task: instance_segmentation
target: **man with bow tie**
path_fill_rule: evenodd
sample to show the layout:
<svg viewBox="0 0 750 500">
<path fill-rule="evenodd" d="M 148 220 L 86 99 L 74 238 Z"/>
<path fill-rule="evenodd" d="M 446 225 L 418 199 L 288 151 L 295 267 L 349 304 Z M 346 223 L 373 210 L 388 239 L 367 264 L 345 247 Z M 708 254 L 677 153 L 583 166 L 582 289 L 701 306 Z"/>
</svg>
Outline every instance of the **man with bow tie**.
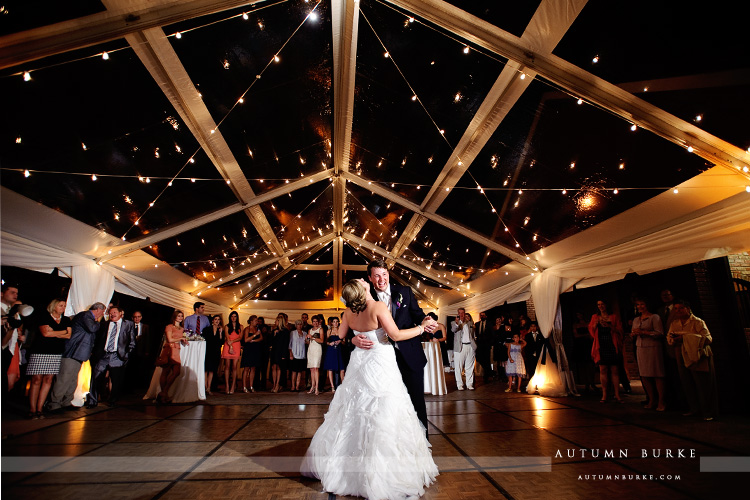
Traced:
<svg viewBox="0 0 750 500">
<path fill-rule="evenodd" d="M 433 333 L 437 328 L 437 323 L 423 312 L 411 288 L 390 283 L 388 267 L 385 261 L 380 258 L 369 263 L 368 268 L 368 278 L 372 284 L 371 292 L 374 299 L 385 303 L 391 312 L 397 327 L 401 329 L 410 328 L 416 325 L 421 324 L 426 332 Z M 421 342 L 421 337 L 417 336 L 404 341 L 395 342 L 395 350 L 397 363 L 404 383 L 418 417 L 427 430 L 426 404 L 424 398 L 424 367 L 427 362 Z M 374 344 L 367 336 L 361 334 L 352 338 L 352 344 L 359 348 L 368 349 Z"/>
<path fill-rule="evenodd" d="M 92 375 L 90 391 L 87 407 L 92 408 L 97 406 L 99 397 L 98 388 L 99 383 L 103 381 L 105 373 L 109 370 L 109 374 L 112 386 L 108 402 L 111 406 L 115 404 L 122 390 L 125 368 L 130 355 L 136 344 L 133 322 L 122 318 L 125 312 L 117 306 L 111 306 L 109 310 L 109 320 L 103 324 L 98 333 L 92 358 Z"/>
</svg>

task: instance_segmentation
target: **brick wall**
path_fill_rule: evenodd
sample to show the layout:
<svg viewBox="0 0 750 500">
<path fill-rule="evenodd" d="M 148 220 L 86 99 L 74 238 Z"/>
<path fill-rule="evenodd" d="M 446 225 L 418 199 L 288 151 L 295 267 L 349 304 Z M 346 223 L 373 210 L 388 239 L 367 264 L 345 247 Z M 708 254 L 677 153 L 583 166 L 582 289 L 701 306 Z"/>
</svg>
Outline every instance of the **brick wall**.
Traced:
<svg viewBox="0 0 750 500">
<path fill-rule="evenodd" d="M 728 255 L 729 264 L 732 277 L 739 278 L 750 281 L 750 253 L 746 252 Z"/>
<path fill-rule="evenodd" d="M 531 321 L 536 321 L 535 307 L 534 306 L 533 298 L 530 297 L 526 302 L 526 314 Z"/>
</svg>

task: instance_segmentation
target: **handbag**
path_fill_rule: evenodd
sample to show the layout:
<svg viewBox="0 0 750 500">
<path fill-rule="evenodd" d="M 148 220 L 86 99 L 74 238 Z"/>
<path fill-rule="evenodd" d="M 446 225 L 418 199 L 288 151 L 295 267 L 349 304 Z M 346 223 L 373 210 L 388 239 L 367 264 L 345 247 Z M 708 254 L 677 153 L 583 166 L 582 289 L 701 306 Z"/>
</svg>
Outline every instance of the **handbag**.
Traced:
<svg viewBox="0 0 750 500">
<path fill-rule="evenodd" d="M 165 343 L 163 346 L 161 351 L 156 361 L 155 366 L 162 366 L 167 365 L 170 361 L 172 350 L 171 344 Z"/>
</svg>

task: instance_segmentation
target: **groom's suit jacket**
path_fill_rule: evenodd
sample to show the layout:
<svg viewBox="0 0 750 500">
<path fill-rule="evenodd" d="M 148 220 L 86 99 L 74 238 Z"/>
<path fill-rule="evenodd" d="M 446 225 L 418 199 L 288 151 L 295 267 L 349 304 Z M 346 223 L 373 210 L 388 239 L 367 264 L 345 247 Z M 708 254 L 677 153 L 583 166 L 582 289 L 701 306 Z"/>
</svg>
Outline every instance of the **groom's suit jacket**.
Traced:
<svg viewBox="0 0 750 500">
<path fill-rule="evenodd" d="M 421 323 L 426 315 L 419 306 L 411 288 L 392 283 L 389 284 L 390 288 L 392 307 L 391 312 L 397 327 L 401 329 L 410 328 Z M 420 335 L 407 340 L 396 342 L 397 351 L 411 370 L 417 372 L 422 372 L 427 362 L 423 349 Z M 376 301 L 380 300 L 374 288 L 371 286 L 371 293 Z"/>
</svg>

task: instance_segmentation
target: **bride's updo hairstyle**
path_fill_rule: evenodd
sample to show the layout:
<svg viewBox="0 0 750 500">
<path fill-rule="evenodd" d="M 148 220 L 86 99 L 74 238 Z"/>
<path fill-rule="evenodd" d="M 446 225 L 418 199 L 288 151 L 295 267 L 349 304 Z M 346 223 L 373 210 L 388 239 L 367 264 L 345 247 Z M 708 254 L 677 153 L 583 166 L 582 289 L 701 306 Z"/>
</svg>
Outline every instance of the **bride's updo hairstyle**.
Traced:
<svg viewBox="0 0 750 500">
<path fill-rule="evenodd" d="M 342 288 L 342 298 L 349 309 L 356 314 L 365 310 L 366 308 L 366 300 L 367 298 L 365 289 L 362 286 L 357 280 L 351 280 Z"/>
</svg>

